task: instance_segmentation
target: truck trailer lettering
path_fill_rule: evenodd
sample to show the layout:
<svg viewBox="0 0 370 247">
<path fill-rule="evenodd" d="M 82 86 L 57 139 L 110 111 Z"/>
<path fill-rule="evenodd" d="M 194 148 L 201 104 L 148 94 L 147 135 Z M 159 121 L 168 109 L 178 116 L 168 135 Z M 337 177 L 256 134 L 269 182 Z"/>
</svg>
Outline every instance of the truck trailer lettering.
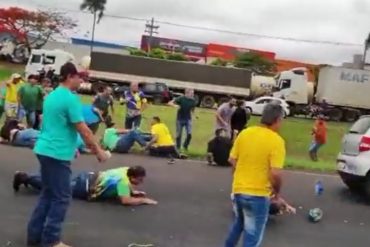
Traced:
<svg viewBox="0 0 370 247">
<path fill-rule="evenodd" d="M 360 83 L 364 83 L 369 82 L 369 75 L 367 74 L 363 74 L 348 72 L 341 72 L 341 74 L 340 79 L 344 81 L 356 82 Z"/>
</svg>

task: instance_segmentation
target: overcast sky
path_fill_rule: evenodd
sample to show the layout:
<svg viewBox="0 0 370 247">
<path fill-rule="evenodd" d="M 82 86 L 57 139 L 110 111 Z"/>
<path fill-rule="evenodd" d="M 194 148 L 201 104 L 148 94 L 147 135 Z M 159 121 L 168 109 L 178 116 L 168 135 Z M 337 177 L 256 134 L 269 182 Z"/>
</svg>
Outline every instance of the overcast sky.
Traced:
<svg viewBox="0 0 370 247">
<path fill-rule="evenodd" d="M 333 63 L 337 64 L 347 61 L 352 61 L 352 54 L 364 52 L 362 45 L 370 29 L 370 0 L 181 0 L 107 0 L 106 14 L 149 19 L 153 17 L 158 20 L 197 26 L 201 26 L 240 32 L 292 38 L 358 44 L 358 46 L 330 45 L 251 37 L 215 32 L 203 31 L 160 24 L 159 36 L 207 43 L 212 42 L 265 50 L 276 52 L 277 57 L 315 63 Z M 145 22 L 113 18 L 106 16 L 97 27 L 97 40 L 112 41 L 121 44 L 139 46 L 141 36 L 144 30 Z M 81 0 L 0 0 L 0 6 L 17 6 L 31 8 L 44 8 L 69 9 L 78 11 Z M 79 26 L 72 35 L 80 37 L 87 37 L 91 28 L 92 15 L 83 13 L 74 12 L 68 14 L 75 19 Z"/>
</svg>

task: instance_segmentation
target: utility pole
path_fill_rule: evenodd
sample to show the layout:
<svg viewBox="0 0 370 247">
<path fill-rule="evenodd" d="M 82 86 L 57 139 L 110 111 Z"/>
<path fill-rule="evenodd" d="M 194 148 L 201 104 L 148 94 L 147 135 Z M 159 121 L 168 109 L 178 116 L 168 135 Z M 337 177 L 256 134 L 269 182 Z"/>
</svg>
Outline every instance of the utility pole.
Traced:
<svg viewBox="0 0 370 247">
<path fill-rule="evenodd" d="M 364 70 L 366 63 L 367 50 L 370 48 L 370 32 L 367 38 L 366 38 L 364 46 L 363 61 L 362 61 L 363 63 L 362 64 Z"/>
<path fill-rule="evenodd" d="M 149 38 L 147 42 L 147 52 L 149 53 L 151 49 L 152 39 L 152 38 L 154 34 L 158 34 L 158 30 L 160 26 L 159 25 L 155 25 L 155 21 L 153 16 L 149 22 L 148 20 L 145 26 L 145 33 L 147 33 L 149 34 Z"/>
</svg>

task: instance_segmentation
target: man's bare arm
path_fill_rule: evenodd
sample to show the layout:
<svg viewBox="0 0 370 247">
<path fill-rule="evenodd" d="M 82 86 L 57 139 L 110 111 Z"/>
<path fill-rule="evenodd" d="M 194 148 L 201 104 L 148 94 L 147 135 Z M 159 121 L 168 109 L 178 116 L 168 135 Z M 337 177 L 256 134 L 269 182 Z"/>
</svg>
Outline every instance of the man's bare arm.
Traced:
<svg viewBox="0 0 370 247">
<path fill-rule="evenodd" d="M 124 196 L 119 198 L 121 203 L 121 204 L 125 205 L 129 205 L 133 206 L 146 204 L 149 205 L 156 205 L 157 203 L 157 202 L 151 199 L 144 197 L 136 197 Z"/>
<path fill-rule="evenodd" d="M 84 141 L 84 142 L 88 148 L 93 152 L 91 153 L 97 154 L 101 149 L 96 140 L 95 137 L 92 132 L 84 122 L 80 122 L 75 124 L 77 130 L 81 136 Z"/>
<path fill-rule="evenodd" d="M 149 147 L 153 145 L 155 142 L 156 144 L 157 139 L 158 139 L 157 135 L 153 135 L 151 140 L 147 143 L 147 147 Z"/>
<path fill-rule="evenodd" d="M 281 169 L 271 167 L 270 170 L 270 175 L 269 177 L 273 192 L 273 193 L 276 197 L 280 197 L 279 196 L 281 190 L 282 184 L 282 180 Z"/>
<path fill-rule="evenodd" d="M 124 129 L 116 129 L 117 134 L 125 134 L 131 131 L 132 130 Z"/>
<path fill-rule="evenodd" d="M 175 99 L 174 99 L 170 101 L 166 104 L 173 107 L 176 107 L 179 106 L 175 103 Z"/>
</svg>

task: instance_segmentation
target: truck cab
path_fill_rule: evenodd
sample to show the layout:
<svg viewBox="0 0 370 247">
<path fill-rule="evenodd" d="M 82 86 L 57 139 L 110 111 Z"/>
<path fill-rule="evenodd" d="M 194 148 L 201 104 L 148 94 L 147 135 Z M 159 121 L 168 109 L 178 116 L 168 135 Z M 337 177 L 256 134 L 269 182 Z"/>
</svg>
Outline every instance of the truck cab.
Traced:
<svg viewBox="0 0 370 247">
<path fill-rule="evenodd" d="M 43 70 L 53 69 L 57 75 L 59 73 L 61 66 L 67 62 L 71 62 L 74 61 L 74 56 L 67 52 L 60 50 L 51 50 L 37 49 L 33 49 L 29 58 L 25 69 L 26 77 L 32 74 L 39 74 Z"/>
<path fill-rule="evenodd" d="M 290 70 L 281 72 L 276 78 L 276 91 L 273 95 L 274 97 L 281 98 L 285 99 L 290 105 L 307 105 L 309 102 L 308 79 L 307 74 L 307 68 L 296 68 Z"/>
</svg>

